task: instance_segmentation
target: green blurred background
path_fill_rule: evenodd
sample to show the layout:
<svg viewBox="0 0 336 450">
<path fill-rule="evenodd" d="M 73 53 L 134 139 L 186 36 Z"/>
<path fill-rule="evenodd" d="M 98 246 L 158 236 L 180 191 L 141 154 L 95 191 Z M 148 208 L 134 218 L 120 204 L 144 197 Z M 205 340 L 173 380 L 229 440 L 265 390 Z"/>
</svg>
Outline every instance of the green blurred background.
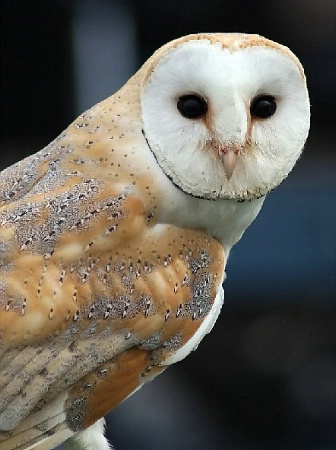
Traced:
<svg viewBox="0 0 336 450">
<path fill-rule="evenodd" d="M 228 277 L 225 286 L 226 301 L 220 317 L 211 334 L 203 341 L 198 350 L 181 363 L 170 369 L 117 408 L 107 418 L 109 438 L 118 450 L 295 450 L 335 450 L 336 388 L 335 331 L 336 255 L 335 90 L 336 78 L 336 3 L 331 0 L 222 0 L 152 0 L 115 1 L 103 0 L 54 1 L 42 0 L 1 0 L 1 144 L 0 169 L 40 149 L 55 137 L 82 111 L 116 91 L 157 47 L 176 37 L 193 32 L 212 31 L 233 31 L 258 33 L 289 46 L 297 55 L 305 67 L 312 102 L 312 129 L 304 154 L 288 180 L 269 196 L 260 215 L 231 254 L 227 267 Z"/>
</svg>

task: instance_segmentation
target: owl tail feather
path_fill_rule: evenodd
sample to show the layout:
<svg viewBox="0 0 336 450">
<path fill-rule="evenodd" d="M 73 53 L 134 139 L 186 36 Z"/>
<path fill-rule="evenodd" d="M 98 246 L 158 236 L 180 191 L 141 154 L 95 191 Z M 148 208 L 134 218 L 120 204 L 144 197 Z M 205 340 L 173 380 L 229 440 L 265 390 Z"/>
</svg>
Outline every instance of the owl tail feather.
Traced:
<svg viewBox="0 0 336 450">
<path fill-rule="evenodd" d="M 66 417 L 65 400 L 68 393 L 63 393 L 45 405 L 43 409 L 32 414 L 28 417 L 17 427 L 14 430 L 6 432 L 0 432 L 0 444 L 1 450 L 51 450 L 65 441 L 69 450 L 113 450 L 104 435 L 105 420 L 102 418 L 86 429 L 76 434 L 75 432 L 71 430 L 66 422 Z"/>
<path fill-rule="evenodd" d="M 17 427 L 14 430 L 6 432 L 0 432 L 0 446 L 2 450 L 28 450 L 36 448 L 40 450 L 51 450 L 74 434 L 69 428 L 65 421 L 66 417 L 66 413 L 64 410 L 64 404 L 67 394 L 64 392 L 46 405 L 43 410 L 37 411 L 29 416 Z"/>
</svg>

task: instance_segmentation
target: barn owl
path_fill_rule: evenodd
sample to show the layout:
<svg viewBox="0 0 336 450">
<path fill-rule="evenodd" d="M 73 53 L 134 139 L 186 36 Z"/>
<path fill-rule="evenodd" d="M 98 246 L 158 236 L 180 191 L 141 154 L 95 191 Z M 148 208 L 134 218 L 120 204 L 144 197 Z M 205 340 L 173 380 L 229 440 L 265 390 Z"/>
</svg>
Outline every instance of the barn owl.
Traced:
<svg viewBox="0 0 336 450">
<path fill-rule="evenodd" d="M 160 48 L 118 92 L 82 114 L 58 137 L 42 150 L 2 172 L 0 182 L 1 265 L 0 282 L 0 445 L 3 450 L 32 449 L 49 450 L 68 439 L 74 449 L 110 449 L 104 434 L 103 416 L 140 387 L 171 365 L 185 358 L 211 329 L 221 311 L 226 262 L 232 247 L 259 213 L 266 195 L 285 179 L 299 157 L 308 134 L 310 117 L 308 96 L 303 68 L 298 60 L 288 48 L 257 35 L 208 33 L 190 35 L 173 41 Z"/>
</svg>

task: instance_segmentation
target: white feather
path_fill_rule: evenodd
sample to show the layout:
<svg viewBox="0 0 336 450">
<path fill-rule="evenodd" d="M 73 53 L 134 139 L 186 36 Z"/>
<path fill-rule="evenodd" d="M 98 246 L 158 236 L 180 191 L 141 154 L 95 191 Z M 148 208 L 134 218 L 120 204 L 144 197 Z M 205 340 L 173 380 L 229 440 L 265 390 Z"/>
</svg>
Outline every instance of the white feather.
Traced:
<svg viewBox="0 0 336 450">
<path fill-rule="evenodd" d="M 105 424 L 105 420 L 103 417 L 85 430 L 77 434 L 66 442 L 67 450 L 110 450 L 112 449 L 104 435 Z"/>
<path fill-rule="evenodd" d="M 279 184 L 291 171 L 301 152 L 308 134 L 310 118 L 308 93 L 302 71 L 296 61 L 279 49 L 263 46 L 249 47 L 232 52 L 218 44 L 212 44 L 207 40 L 190 40 L 175 47 L 163 56 L 151 74 L 142 91 L 142 108 L 145 136 L 163 171 L 183 190 L 195 196 L 215 199 L 220 198 L 249 199 L 264 195 Z M 208 120 L 192 120 L 182 117 L 176 106 L 180 96 L 192 93 L 202 96 L 208 103 Z M 208 144 L 213 137 L 225 147 L 234 145 L 245 146 L 231 178 L 227 180 L 223 165 Z M 249 131 L 251 101 L 260 94 L 273 96 L 277 103 L 276 114 L 266 119 L 254 120 Z"/>
</svg>

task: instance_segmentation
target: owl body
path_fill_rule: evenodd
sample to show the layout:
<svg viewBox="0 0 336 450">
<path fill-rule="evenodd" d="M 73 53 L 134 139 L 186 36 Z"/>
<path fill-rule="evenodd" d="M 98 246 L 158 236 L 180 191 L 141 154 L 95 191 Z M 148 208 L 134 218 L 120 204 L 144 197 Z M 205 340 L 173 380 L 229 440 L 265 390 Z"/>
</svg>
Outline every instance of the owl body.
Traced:
<svg viewBox="0 0 336 450">
<path fill-rule="evenodd" d="M 299 156 L 309 129 L 309 104 L 302 67 L 289 50 L 258 36 L 214 34 L 188 36 L 172 42 L 157 51 L 119 92 L 84 113 L 45 149 L 5 170 L 0 179 L 1 268 L 0 279 L 0 405 L 0 441 L 4 449 L 25 448 L 50 449 L 74 435 L 79 448 L 108 448 L 100 419 L 115 406 L 170 365 L 182 359 L 195 348 L 217 319 L 223 302 L 222 282 L 229 252 L 259 212 L 266 194 L 285 178 Z M 261 118 L 253 116 L 251 102 L 260 97 L 277 98 L 276 114 Z M 259 68 L 270 59 L 273 66 L 265 72 Z M 285 118 L 292 110 L 296 113 L 291 121 Z M 265 100 L 269 113 L 275 105 Z M 287 106 L 287 97 L 299 104 Z"/>
</svg>

